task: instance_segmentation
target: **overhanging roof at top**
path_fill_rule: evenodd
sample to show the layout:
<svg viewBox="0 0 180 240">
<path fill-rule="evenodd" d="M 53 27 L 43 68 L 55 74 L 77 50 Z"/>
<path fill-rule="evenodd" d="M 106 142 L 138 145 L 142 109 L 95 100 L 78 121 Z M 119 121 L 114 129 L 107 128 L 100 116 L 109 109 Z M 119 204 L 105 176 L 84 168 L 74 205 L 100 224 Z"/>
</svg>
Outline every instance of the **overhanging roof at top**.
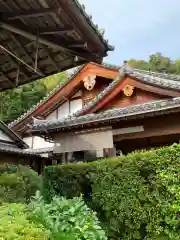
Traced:
<svg viewBox="0 0 180 240">
<path fill-rule="evenodd" d="M 113 50 L 113 47 L 109 45 L 107 40 L 104 39 L 102 30 L 98 29 L 98 26 L 93 24 L 91 17 L 87 15 L 83 6 L 79 4 L 77 0 L 26 0 L 22 1 L 6 0 L 1 0 L 0 3 L 0 91 L 12 88 L 55 73 L 71 68 L 89 61 L 97 62 L 101 62 L 103 57 L 107 56 L 107 52 Z"/>
</svg>

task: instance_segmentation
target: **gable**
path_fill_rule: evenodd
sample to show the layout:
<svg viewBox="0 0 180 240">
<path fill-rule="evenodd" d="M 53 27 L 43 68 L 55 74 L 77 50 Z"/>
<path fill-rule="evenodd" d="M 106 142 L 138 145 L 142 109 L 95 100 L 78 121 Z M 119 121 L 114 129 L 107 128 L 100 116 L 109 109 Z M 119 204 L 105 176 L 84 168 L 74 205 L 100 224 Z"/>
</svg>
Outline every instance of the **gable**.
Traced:
<svg viewBox="0 0 180 240">
<path fill-rule="evenodd" d="M 131 96 L 127 96 L 127 93 L 122 90 L 109 102 L 101 109 L 99 111 L 107 110 L 108 109 L 119 108 L 128 107 L 132 105 L 141 104 L 157 100 L 161 100 L 166 99 L 171 97 L 167 96 L 166 96 L 143 90 L 139 88 L 134 88 Z"/>
<path fill-rule="evenodd" d="M 69 101 L 65 101 L 62 105 L 57 108 L 52 112 L 48 115 L 46 116 L 46 120 L 52 121 L 53 120 L 57 120 L 65 118 L 81 109 L 82 109 L 82 99 L 80 98 L 76 99 L 72 99 Z"/>
<path fill-rule="evenodd" d="M 65 103 L 66 105 L 66 100 L 71 100 L 77 93 L 79 88 L 82 83 L 84 78 L 89 75 L 94 75 L 108 79 L 113 80 L 118 73 L 118 69 L 111 65 L 105 66 L 93 63 L 89 63 L 85 65 L 80 67 L 67 81 L 68 82 L 63 83 L 62 86 L 57 87 L 56 91 L 49 96 L 44 100 L 37 104 L 37 106 L 29 111 L 9 125 L 13 130 L 19 133 L 24 132 L 25 132 L 27 128 L 26 126 L 32 122 L 32 117 L 36 117 L 40 116 L 45 118 L 50 115 L 53 114 L 54 111 Z M 77 109 L 77 106 L 72 108 Z M 64 114 L 67 115 L 67 113 Z"/>
<path fill-rule="evenodd" d="M 134 79 L 134 78 L 128 75 L 121 72 L 117 78 L 113 81 L 111 85 L 106 88 L 108 89 L 101 94 L 100 94 L 91 102 L 87 106 L 82 112 L 78 113 L 80 115 L 78 116 L 90 113 L 95 113 L 104 109 L 113 107 L 121 107 L 123 104 L 123 99 L 119 99 L 119 97 L 122 93 L 124 88 L 126 88 L 126 86 L 129 86 L 134 88 L 134 90 L 133 94 L 131 98 L 126 98 L 125 101 L 126 102 L 130 104 L 134 101 L 134 104 L 139 104 L 150 101 L 175 97 L 179 97 L 180 95 L 180 90 L 175 88 L 169 88 L 160 84 L 155 82 L 156 83 L 151 84 L 146 78 L 145 81 L 143 81 L 138 79 Z M 139 89 L 139 94 L 138 96 L 136 92 L 136 100 L 132 98 L 134 96 L 137 89 Z M 113 103 L 111 102 L 115 99 L 117 99 Z M 180 84 L 179 82 L 179 86 L 180 88 Z"/>
</svg>

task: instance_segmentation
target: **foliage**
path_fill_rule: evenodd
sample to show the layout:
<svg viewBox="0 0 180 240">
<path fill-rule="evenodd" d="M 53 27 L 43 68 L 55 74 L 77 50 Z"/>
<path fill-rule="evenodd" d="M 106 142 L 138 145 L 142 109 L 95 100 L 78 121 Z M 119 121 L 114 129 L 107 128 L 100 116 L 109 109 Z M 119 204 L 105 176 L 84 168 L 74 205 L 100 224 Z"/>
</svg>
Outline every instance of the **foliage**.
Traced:
<svg viewBox="0 0 180 240">
<path fill-rule="evenodd" d="M 56 74 L 55 74 L 51 76 L 49 76 L 40 80 L 41 84 L 42 82 L 46 87 L 48 92 L 52 91 L 55 87 L 56 88 L 57 85 L 62 83 L 67 80 L 68 77 L 67 72 L 61 72 Z"/>
<path fill-rule="evenodd" d="M 26 210 L 25 209 L 24 205 L 20 204 L 12 203 L 11 204 L 7 203 L 3 203 L 0 207 L 0 239 L 5 240 L 14 240 L 12 239 L 21 240 L 27 239 L 30 240 L 34 240 L 41 239 L 48 240 L 49 232 L 42 225 L 38 225 L 33 223 L 27 219 L 27 216 L 24 210 Z"/>
<path fill-rule="evenodd" d="M 100 228 L 98 220 L 95 213 L 89 209 L 81 198 L 75 198 L 68 200 L 64 198 L 60 198 L 54 197 L 50 204 L 46 204 L 43 200 L 39 193 L 37 193 L 35 198 L 33 202 L 31 203 L 29 211 L 29 218 L 33 221 L 38 224 L 42 224 L 44 227 L 50 231 L 50 239 L 57 240 L 61 239 L 62 240 L 79 240 L 83 239 L 92 240 L 106 240 L 105 232 Z"/>
<path fill-rule="evenodd" d="M 9 202 L 29 202 L 30 199 L 32 195 L 34 195 L 36 191 L 41 189 L 41 176 L 37 176 L 39 175 L 34 171 L 28 167 L 19 165 L 20 166 L 6 165 L 1 165 L 0 168 L 0 202 L 4 201 Z"/>
<path fill-rule="evenodd" d="M 69 197 L 80 195 L 82 192 L 86 197 L 86 201 L 89 201 L 89 205 L 97 212 L 102 225 L 107 230 L 108 236 L 115 239 L 128 240 L 136 239 L 157 240 L 176 240 L 180 239 L 180 231 L 179 227 L 180 219 L 180 177 L 179 173 L 180 169 L 180 144 L 149 151 L 136 152 L 128 155 L 117 158 L 103 160 L 99 162 L 54 166 L 46 167 L 44 174 L 44 192 L 45 196 L 50 195 L 57 194 Z"/>
<path fill-rule="evenodd" d="M 0 120 L 4 121 L 4 122 L 8 123 L 12 121 L 17 118 L 33 106 L 42 99 L 51 91 L 55 88 L 57 84 L 66 80 L 68 76 L 67 76 L 66 72 L 63 72 L 40 80 L 35 82 L 24 85 L 14 89 L 5 91 L 0 93 Z"/>
<path fill-rule="evenodd" d="M 157 52 L 157 53 L 150 55 L 148 61 L 131 59 L 128 62 L 129 65 L 135 68 L 145 70 L 149 70 L 158 72 L 162 72 L 174 74 L 180 74 L 180 61 L 178 60 L 173 61 L 169 58 L 162 55 L 161 53 Z"/>
</svg>

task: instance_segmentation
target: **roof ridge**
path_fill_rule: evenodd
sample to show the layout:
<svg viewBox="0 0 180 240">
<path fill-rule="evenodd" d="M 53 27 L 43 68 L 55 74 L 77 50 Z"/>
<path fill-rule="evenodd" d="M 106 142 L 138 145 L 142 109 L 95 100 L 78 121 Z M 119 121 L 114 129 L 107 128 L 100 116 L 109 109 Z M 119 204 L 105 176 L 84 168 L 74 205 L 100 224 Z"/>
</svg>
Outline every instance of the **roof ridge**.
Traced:
<svg viewBox="0 0 180 240">
<path fill-rule="evenodd" d="M 180 75 L 176 74 L 172 74 L 157 72 L 144 70 L 142 69 L 138 69 L 134 68 L 135 71 L 147 73 L 150 75 L 156 76 L 158 77 L 162 77 L 166 79 L 166 78 L 170 80 L 179 81 L 180 81 Z"/>
<path fill-rule="evenodd" d="M 97 24 L 94 24 L 93 20 L 92 22 L 92 16 L 87 13 L 85 9 L 85 5 L 83 4 L 79 4 L 81 3 L 77 0 L 74 0 L 74 2 L 83 14 L 86 19 L 90 24 L 95 31 L 103 42 L 105 43 L 103 44 L 106 44 L 109 50 L 112 51 L 116 48 L 108 43 L 108 39 L 106 39 L 104 38 L 104 34 L 103 32 L 101 33 L 99 28 Z"/>
<path fill-rule="evenodd" d="M 180 81 L 178 81 L 178 79 L 180 80 L 180 76 L 177 75 L 176 81 L 173 79 L 165 78 L 161 78 L 165 75 L 159 75 L 157 72 L 157 75 L 149 74 L 149 72 L 147 71 L 142 71 L 136 70 L 132 68 L 126 68 L 125 70 L 126 74 L 132 77 L 134 77 L 139 79 L 146 83 L 154 85 L 159 86 L 162 88 L 168 88 L 173 89 L 180 90 Z"/>
</svg>

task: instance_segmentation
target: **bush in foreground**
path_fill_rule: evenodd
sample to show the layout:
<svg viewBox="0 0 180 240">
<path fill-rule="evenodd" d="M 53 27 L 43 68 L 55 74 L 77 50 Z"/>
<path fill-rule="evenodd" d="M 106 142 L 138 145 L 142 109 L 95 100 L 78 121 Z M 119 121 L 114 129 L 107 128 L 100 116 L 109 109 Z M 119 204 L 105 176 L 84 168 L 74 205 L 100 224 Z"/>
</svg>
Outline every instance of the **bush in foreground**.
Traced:
<svg viewBox="0 0 180 240">
<path fill-rule="evenodd" d="M 82 192 L 85 196 L 85 199 L 92 208 L 97 211 L 102 225 L 106 228 L 109 238 L 125 240 L 143 239 L 150 240 L 176 240 L 180 239 L 180 171 L 180 145 L 173 145 L 173 146 L 161 148 L 156 150 L 132 153 L 127 156 L 90 163 L 62 165 L 60 166 L 50 166 L 45 169 L 44 174 L 44 194 L 48 201 L 55 194 L 64 196 L 70 198 L 74 196 L 79 196 Z"/>
<path fill-rule="evenodd" d="M 21 203 L 29 202 L 32 195 L 33 196 L 34 195 L 36 191 L 41 189 L 41 182 L 42 184 L 41 177 L 37 173 L 28 167 L 19 165 L 20 166 L 9 165 L 5 164 L 0 166 L 0 202 L 23 202 Z"/>
<path fill-rule="evenodd" d="M 49 238 L 49 232 L 42 225 L 38 225 L 27 220 L 27 216 L 24 210 L 25 206 L 21 204 L 11 203 L 5 203 L 1 205 L 0 206 L 0 239 L 5 240 L 26 240 L 24 239 L 31 240 L 48 240 Z"/>
<path fill-rule="evenodd" d="M 41 196 L 37 193 L 35 200 L 31 203 L 29 211 L 29 218 L 34 222 L 38 224 L 42 224 L 44 227 L 50 231 L 50 239 L 55 240 L 85 240 L 83 239 L 92 240 L 107 240 L 105 233 L 101 228 L 98 220 L 95 213 L 89 209 L 81 198 L 75 198 L 67 200 L 67 199 L 61 197 L 61 198 L 54 197 L 50 204 L 46 204 L 43 200 Z"/>
</svg>

